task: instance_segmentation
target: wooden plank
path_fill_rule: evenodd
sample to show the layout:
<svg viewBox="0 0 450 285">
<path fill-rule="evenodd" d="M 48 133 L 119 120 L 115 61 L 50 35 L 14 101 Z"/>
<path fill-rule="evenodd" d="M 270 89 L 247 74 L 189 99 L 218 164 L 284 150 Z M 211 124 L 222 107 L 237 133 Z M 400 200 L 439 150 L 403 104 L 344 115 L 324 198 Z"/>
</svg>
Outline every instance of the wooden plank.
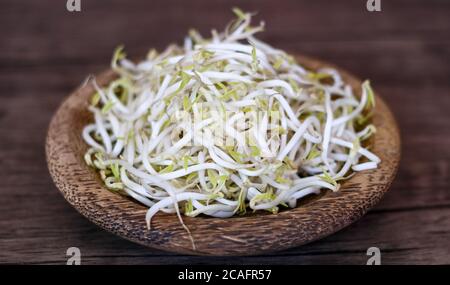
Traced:
<svg viewBox="0 0 450 285">
<path fill-rule="evenodd" d="M 450 2 L 437 0 L 383 1 L 383 13 L 369 14 L 364 9 L 365 1 L 285 1 L 281 4 L 270 1 L 246 1 L 242 8 L 259 11 L 259 19 L 266 18 L 267 30 L 263 38 L 278 47 L 319 57 L 336 64 L 360 76 L 369 78 L 392 108 L 399 122 L 403 141 L 403 156 L 397 178 L 390 191 L 377 207 L 355 225 L 323 240 L 303 247 L 267 256 L 232 258 L 210 258 L 181 256 L 145 248 L 120 239 L 95 227 L 73 210 L 57 192 L 48 175 L 43 151 L 46 129 L 52 114 L 66 94 L 77 86 L 88 73 L 96 73 L 106 68 L 113 48 L 123 42 L 132 56 L 143 55 L 149 46 L 162 48 L 173 40 L 180 41 L 189 27 L 197 27 L 204 33 L 212 27 L 222 27 L 230 18 L 229 7 L 241 5 L 241 1 L 155 1 L 149 2 L 133 0 L 124 5 L 122 1 L 83 1 L 83 13 L 72 14 L 65 11 L 65 2 L 4 0 L 0 12 L 0 22 L 3 34 L 0 43 L 0 175 L 2 198 L 0 202 L 0 263 L 64 263 L 67 246 L 81 246 L 84 263 L 145 264 L 259 263 L 296 264 L 330 263 L 365 264 L 365 250 L 370 246 L 381 246 L 383 263 L 449 263 L 449 206 L 450 116 L 449 77 L 450 44 L 448 37 L 450 30 Z M 163 34 L 160 23 L 165 23 Z"/>
<path fill-rule="evenodd" d="M 201 257 L 176 255 L 139 246 L 97 229 L 86 220 L 80 218 L 78 214 L 65 203 L 56 203 L 52 208 L 59 211 L 65 210 L 63 215 L 46 215 L 37 220 L 42 227 L 30 226 L 18 230 L 2 240 L 4 247 L 0 253 L 0 261 L 12 263 L 41 263 L 64 264 L 66 260 L 65 253 L 68 247 L 79 246 L 82 254 L 82 263 L 87 264 L 105 263 L 112 264 L 230 264 L 339 264 L 363 264 L 367 261 L 366 250 L 373 246 L 379 247 L 382 253 L 382 264 L 441 264 L 450 262 L 450 253 L 447 242 L 450 237 L 450 208 L 399 212 L 370 213 L 357 223 L 342 231 L 321 241 L 287 251 L 264 256 L 242 257 Z M 23 213 L 22 218 L 29 219 L 30 215 Z M 442 231 L 436 231 L 436 228 L 447 229 Z M 1 221 L 0 226 L 6 226 Z"/>
</svg>

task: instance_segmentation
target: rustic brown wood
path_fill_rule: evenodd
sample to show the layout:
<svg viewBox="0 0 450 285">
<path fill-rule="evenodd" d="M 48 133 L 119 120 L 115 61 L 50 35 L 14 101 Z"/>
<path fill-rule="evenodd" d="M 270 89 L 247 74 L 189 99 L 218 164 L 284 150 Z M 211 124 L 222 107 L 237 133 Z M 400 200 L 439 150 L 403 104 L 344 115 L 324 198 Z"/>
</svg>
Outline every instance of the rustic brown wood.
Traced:
<svg viewBox="0 0 450 285">
<path fill-rule="evenodd" d="M 450 111 L 450 40 L 450 2 L 439 0 L 410 0 L 382 1 L 383 12 L 369 14 L 365 9 L 365 1 L 293 0 L 274 1 L 270 0 L 224 1 L 192 0 L 188 1 L 166 0 L 142 1 L 82 1 L 83 12 L 74 14 L 65 11 L 65 1 L 58 3 L 50 0 L 30 1 L 3 0 L 0 11 L 0 23 L 3 29 L 0 49 L 0 263 L 51 264 L 65 264 L 67 247 L 78 246 L 82 254 L 82 264 L 366 264 L 366 249 L 375 246 L 381 248 L 382 264 L 450 264 Z M 161 48 L 174 41 L 179 42 L 190 26 L 206 33 L 213 27 L 221 28 L 229 19 L 232 5 L 258 12 L 257 18 L 266 20 L 266 30 L 260 37 L 277 47 L 327 60 L 364 78 L 368 78 L 391 108 L 399 124 L 402 140 L 402 157 L 397 177 L 383 199 L 356 223 L 319 241 L 280 252 L 248 257 L 209 257 L 180 255 L 141 246 L 102 230 L 77 213 L 58 192 L 48 173 L 44 149 L 49 121 L 65 96 L 83 81 L 89 73 L 95 74 L 107 68 L 112 51 L 117 44 L 124 44 L 130 57 L 145 54 L 149 46 Z"/>
<path fill-rule="evenodd" d="M 82 128 L 93 119 L 87 108 L 94 91 L 93 86 L 83 86 L 68 97 L 58 110 L 50 124 L 46 146 L 47 160 L 53 180 L 68 202 L 87 218 L 103 228 L 129 240 L 145 245 L 174 252 L 205 255 L 254 255 L 298 246 L 321 238 L 337 231 L 355 221 L 379 201 L 394 179 L 400 159 L 400 138 L 396 123 L 391 112 L 385 103 L 378 97 L 373 122 L 379 131 L 374 137 L 372 150 L 382 161 L 377 169 L 359 173 L 343 183 L 340 191 L 336 193 L 328 192 L 318 199 L 311 199 L 297 208 L 270 215 L 257 214 L 225 219 L 206 217 L 184 218 L 185 223 L 190 229 L 197 249 L 193 249 L 188 235 L 181 225 L 176 215 L 159 214 L 154 217 L 151 231 L 147 230 L 144 219 L 147 208 L 140 204 L 107 190 L 95 171 L 84 163 L 83 157 L 87 147 L 81 136 Z M 299 63 L 313 70 L 322 67 L 329 67 L 331 65 L 305 57 L 298 57 Z M 336 67 L 343 75 L 343 79 L 360 92 L 361 81 Z M 97 77 L 99 84 L 105 85 L 116 77 L 113 71 L 107 71 Z"/>
</svg>

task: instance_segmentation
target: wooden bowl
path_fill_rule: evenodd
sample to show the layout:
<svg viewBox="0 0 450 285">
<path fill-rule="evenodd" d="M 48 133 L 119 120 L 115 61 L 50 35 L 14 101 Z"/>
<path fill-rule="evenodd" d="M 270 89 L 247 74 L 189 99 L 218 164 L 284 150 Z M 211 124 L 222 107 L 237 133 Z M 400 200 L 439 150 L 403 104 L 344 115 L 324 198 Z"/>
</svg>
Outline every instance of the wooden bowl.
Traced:
<svg viewBox="0 0 450 285">
<path fill-rule="evenodd" d="M 148 232 L 145 222 L 146 207 L 125 197 L 108 191 L 96 172 L 85 164 L 83 157 L 87 147 L 81 136 L 82 128 L 93 119 L 87 109 L 93 89 L 90 85 L 78 89 L 67 98 L 58 109 L 50 124 L 46 144 L 46 150 L 48 166 L 54 182 L 67 201 L 84 216 L 101 227 L 128 240 L 151 247 L 186 254 L 209 255 L 252 255 L 281 250 L 302 245 L 329 235 L 349 225 L 358 219 L 377 203 L 388 189 L 395 176 L 400 157 L 400 137 L 394 117 L 388 107 L 378 95 L 373 123 L 378 131 L 372 140 L 372 151 L 382 159 L 379 168 L 358 173 L 342 184 L 340 191 L 333 193 L 328 191 L 318 199 L 305 199 L 298 208 L 282 211 L 277 214 L 266 214 L 260 213 L 223 219 L 200 216 L 195 218 L 183 217 L 192 234 L 197 248 L 194 252 L 187 233 L 180 224 L 176 215 L 159 213 L 152 219 L 152 229 Z M 323 67 L 333 67 L 340 71 L 345 81 L 360 93 L 361 81 L 348 73 L 332 65 L 304 57 L 296 57 L 299 63 L 312 69 Z M 104 86 L 116 76 L 111 70 L 96 77 L 99 84 Z"/>
</svg>

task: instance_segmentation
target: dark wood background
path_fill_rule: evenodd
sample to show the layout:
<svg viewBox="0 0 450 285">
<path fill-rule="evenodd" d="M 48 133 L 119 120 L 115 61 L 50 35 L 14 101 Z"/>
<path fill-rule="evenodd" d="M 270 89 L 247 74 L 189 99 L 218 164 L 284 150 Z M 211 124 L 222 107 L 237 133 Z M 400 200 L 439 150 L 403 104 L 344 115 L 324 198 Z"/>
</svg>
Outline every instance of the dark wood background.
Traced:
<svg viewBox="0 0 450 285">
<path fill-rule="evenodd" d="M 0 0 L 0 26 L 2 31 L 0 39 L 0 263 L 65 264 L 67 247 L 75 246 L 81 248 L 82 264 L 275 264 L 366 264 L 366 250 L 373 246 L 381 248 L 383 264 L 450 264 L 450 1 L 441 0 L 424 1 L 414 0 L 402 1 L 382 0 L 382 12 L 370 13 L 365 10 L 366 0 L 344 1 L 169 1 L 102 1 L 82 0 L 82 13 L 70 13 L 65 10 L 66 0 L 49 1 Z M 360 221 L 334 235 L 308 245 L 265 256 L 241 257 L 204 257 L 182 256 L 139 246 L 108 233 L 93 225 L 68 205 L 52 183 L 46 165 L 44 147 L 47 126 L 52 115 L 65 96 L 82 82 L 88 74 L 95 74 L 107 68 L 113 48 L 124 43 L 130 56 L 139 57 L 151 47 L 162 48 L 173 41 L 181 41 L 188 28 L 195 27 L 206 34 L 211 27 L 222 28 L 231 18 L 230 8 L 236 5 L 259 13 L 257 18 L 266 20 L 266 31 L 261 37 L 275 46 L 332 62 L 363 78 L 370 78 L 375 88 L 392 108 L 400 126 L 402 138 L 402 160 L 397 178 L 385 198 Z"/>
</svg>

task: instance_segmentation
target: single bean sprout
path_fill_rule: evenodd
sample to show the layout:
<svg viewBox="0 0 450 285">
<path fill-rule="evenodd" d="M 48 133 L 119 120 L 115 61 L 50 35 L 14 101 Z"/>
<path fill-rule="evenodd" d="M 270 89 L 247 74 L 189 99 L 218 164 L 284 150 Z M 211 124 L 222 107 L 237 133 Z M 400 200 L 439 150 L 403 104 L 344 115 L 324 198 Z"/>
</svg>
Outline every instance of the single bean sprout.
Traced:
<svg viewBox="0 0 450 285">
<path fill-rule="evenodd" d="M 355 95 L 353 89 L 343 81 L 338 71 L 328 68 L 311 71 L 296 63 L 293 57 L 255 38 L 254 34 L 264 29 L 263 23 L 255 27 L 250 25 L 252 14 L 233 9 L 237 17 L 221 34 L 213 30 L 211 38 L 203 38 L 197 31 L 191 31 L 185 39 L 183 47 L 172 45 L 161 53 L 151 49 L 144 61 L 134 63 L 127 59 L 121 47 L 116 50 L 112 62 L 112 68 L 120 77 L 102 89 L 92 80 L 96 90 L 89 109 L 93 114 L 95 122 L 86 126 L 81 135 L 90 147 L 85 156 L 86 163 L 98 170 L 107 188 L 131 197 L 149 208 L 146 219 L 149 230 L 152 218 L 157 212 L 176 213 L 182 224 L 181 213 L 193 217 L 201 214 L 216 217 L 225 218 L 251 210 L 263 210 L 276 213 L 283 207 L 295 207 L 299 199 L 312 194 L 319 194 L 323 188 L 338 192 L 339 182 L 355 172 L 376 168 L 380 159 L 366 148 L 364 141 L 377 131 L 370 123 L 371 110 L 375 104 L 373 92 L 368 81 L 363 83 L 360 97 Z"/>
</svg>

